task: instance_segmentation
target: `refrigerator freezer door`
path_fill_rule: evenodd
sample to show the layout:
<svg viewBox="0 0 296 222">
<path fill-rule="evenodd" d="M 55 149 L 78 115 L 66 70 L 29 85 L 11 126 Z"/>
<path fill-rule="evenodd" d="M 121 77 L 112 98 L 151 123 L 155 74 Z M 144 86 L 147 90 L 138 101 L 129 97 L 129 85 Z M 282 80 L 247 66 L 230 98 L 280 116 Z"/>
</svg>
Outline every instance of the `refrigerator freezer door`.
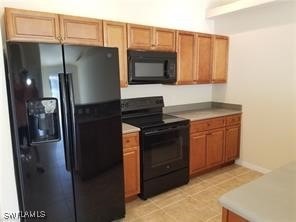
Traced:
<svg viewBox="0 0 296 222">
<path fill-rule="evenodd" d="M 20 206 L 21 210 L 35 211 L 44 211 L 47 217 L 37 219 L 28 217 L 26 221 L 64 221 L 71 222 L 75 221 L 74 199 L 72 177 L 71 172 L 67 171 L 65 166 L 64 139 L 62 133 L 62 120 L 60 98 L 60 93 L 58 73 L 64 73 L 62 50 L 62 45 L 29 43 L 7 43 L 9 70 L 8 76 L 10 87 L 10 107 L 14 117 L 13 128 L 13 134 L 15 135 L 14 148 L 15 159 L 18 166 L 16 170 L 18 175 L 20 197 Z M 30 131 L 29 124 L 29 120 L 36 130 Z M 35 142 L 30 143 L 29 134 Z M 40 142 L 52 138 L 52 140 L 45 143 Z M 57 108 L 53 107 L 55 101 Z M 35 111 L 30 113 L 34 107 Z M 54 125 L 55 128 L 49 127 Z"/>
<path fill-rule="evenodd" d="M 64 47 L 64 55 L 66 71 L 69 81 L 69 90 L 73 90 L 72 97 L 73 104 L 70 105 L 74 114 L 72 125 L 75 126 L 75 132 L 76 144 L 74 157 L 76 164 L 73 174 L 74 178 L 74 187 L 77 217 L 78 222 L 90 221 L 100 221 L 105 222 L 114 220 L 123 217 L 125 213 L 123 177 L 123 162 L 121 124 L 120 93 L 118 63 L 118 53 L 116 48 L 108 48 L 77 46 L 70 46 L 68 45 Z"/>
</svg>

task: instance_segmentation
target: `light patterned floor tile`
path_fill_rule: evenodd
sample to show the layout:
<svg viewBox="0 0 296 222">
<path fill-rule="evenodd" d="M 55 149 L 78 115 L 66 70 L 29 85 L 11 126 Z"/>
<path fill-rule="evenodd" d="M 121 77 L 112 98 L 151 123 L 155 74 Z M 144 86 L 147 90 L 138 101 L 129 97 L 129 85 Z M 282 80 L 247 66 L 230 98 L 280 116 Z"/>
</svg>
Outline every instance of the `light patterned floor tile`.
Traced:
<svg viewBox="0 0 296 222">
<path fill-rule="evenodd" d="M 143 221 L 154 222 L 221 222 L 222 221 L 221 217 L 222 209 L 218 201 L 219 197 L 225 193 L 241 185 L 256 179 L 263 175 L 260 173 L 234 164 L 198 177 L 192 178 L 188 184 L 161 194 L 149 199 L 145 201 L 138 199 L 127 204 L 126 207 L 126 216 L 123 221 L 126 222 L 141 222 Z"/>
<path fill-rule="evenodd" d="M 249 169 L 241 166 L 239 166 L 233 169 L 228 171 L 227 173 L 228 173 L 234 176 L 239 176 L 252 171 L 252 170 Z"/>
<path fill-rule="evenodd" d="M 150 199 L 155 205 L 161 208 L 163 208 L 169 205 L 179 201 L 187 197 L 181 192 L 182 191 L 178 188 L 177 188 L 158 195 Z"/>
<path fill-rule="evenodd" d="M 200 212 L 196 207 L 196 203 L 197 203 L 194 199 L 187 197 L 186 199 L 182 200 L 181 201 L 174 204 L 170 205 L 163 209 L 168 215 L 172 216 L 175 220 L 185 222 L 202 222 L 202 220 L 200 217 Z"/>
<path fill-rule="evenodd" d="M 232 179 L 225 181 L 217 185 L 217 187 L 218 187 L 226 191 L 229 191 L 244 184 L 244 183 L 237 178 L 232 178 Z"/>
<path fill-rule="evenodd" d="M 138 199 L 136 200 L 131 202 L 126 205 L 126 213 L 125 220 L 127 221 L 131 221 L 140 217 L 146 215 L 153 213 L 155 211 L 159 210 L 160 208 L 158 207 L 149 200 L 144 201 L 140 199 Z"/>
<path fill-rule="evenodd" d="M 189 183 L 188 184 L 181 187 L 180 186 L 181 191 L 189 195 L 193 195 L 207 189 L 211 186 L 213 185 L 209 183 L 209 182 L 198 179 L 199 180 L 195 180 Z"/>
<path fill-rule="evenodd" d="M 134 221 L 135 222 L 178 222 L 175 219 L 167 214 L 162 210 L 158 210 L 150 214 L 139 218 Z"/>
</svg>

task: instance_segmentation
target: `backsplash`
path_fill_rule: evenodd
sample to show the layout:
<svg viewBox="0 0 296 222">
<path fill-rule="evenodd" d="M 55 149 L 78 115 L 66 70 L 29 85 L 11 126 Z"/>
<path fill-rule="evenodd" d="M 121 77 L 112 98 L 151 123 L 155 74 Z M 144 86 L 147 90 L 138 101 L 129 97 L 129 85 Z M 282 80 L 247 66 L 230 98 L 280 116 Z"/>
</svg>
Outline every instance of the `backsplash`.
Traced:
<svg viewBox="0 0 296 222">
<path fill-rule="evenodd" d="M 181 104 L 196 103 L 212 101 L 212 84 L 198 85 L 181 85 L 183 86 L 174 85 L 150 84 L 145 85 L 130 85 L 126 88 L 121 89 L 121 99 L 138 97 L 155 96 L 163 96 L 164 100 L 165 106 L 179 105 Z"/>
</svg>

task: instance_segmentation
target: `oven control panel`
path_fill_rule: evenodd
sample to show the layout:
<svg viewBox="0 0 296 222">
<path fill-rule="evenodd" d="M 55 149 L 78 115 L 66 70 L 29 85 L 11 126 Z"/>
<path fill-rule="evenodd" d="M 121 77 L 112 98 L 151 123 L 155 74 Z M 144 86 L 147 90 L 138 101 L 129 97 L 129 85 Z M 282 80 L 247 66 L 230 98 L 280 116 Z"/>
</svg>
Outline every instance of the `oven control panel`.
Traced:
<svg viewBox="0 0 296 222">
<path fill-rule="evenodd" d="M 121 108 L 122 112 L 130 111 L 147 109 L 156 108 L 163 108 L 164 106 L 163 96 L 158 96 L 156 97 L 147 97 L 139 98 L 125 99 L 121 100 Z"/>
</svg>

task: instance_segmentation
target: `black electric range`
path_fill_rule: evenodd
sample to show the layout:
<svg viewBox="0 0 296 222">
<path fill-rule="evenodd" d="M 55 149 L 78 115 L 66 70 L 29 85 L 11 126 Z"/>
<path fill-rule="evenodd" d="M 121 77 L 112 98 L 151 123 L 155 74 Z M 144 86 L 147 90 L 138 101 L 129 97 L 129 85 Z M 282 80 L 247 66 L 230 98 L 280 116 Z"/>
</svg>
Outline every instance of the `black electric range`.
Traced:
<svg viewBox="0 0 296 222">
<path fill-rule="evenodd" d="M 189 120 L 188 120 L 171 115 L 163 114 L 162 110 L 164 106 L 163 97 L 145 97 L 141 98 L 125 99 L 121 101 L 123 123 L 124 122 L 140 128 L 140 147 L 141 191 L 139 196 L 143 199 L 145 199 L 175 187 L 188 183 L 189 179 Z"/>
</svg>

